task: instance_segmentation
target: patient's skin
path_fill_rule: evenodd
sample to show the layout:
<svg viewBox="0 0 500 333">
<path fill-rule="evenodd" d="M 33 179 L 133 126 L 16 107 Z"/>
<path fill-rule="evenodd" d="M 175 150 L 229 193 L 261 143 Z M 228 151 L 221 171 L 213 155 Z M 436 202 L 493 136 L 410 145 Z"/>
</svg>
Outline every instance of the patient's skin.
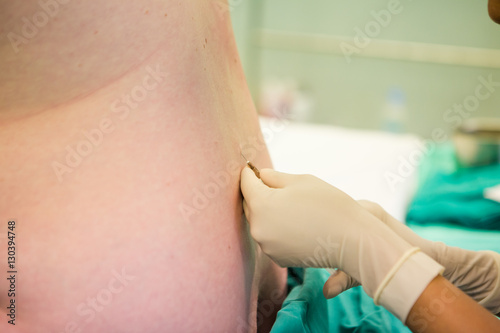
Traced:
<svg viewBox="0 0 500 333">
<path fill-rule="evenodd" d="M 263 145 L 256 113 L 249 94 L 234 42 L 227 2 L 211 0 L 172 1 L 168 0 L 83 2 L 69 1 L 52 8 L 53 17 L 35 30 L 22 30 L 27 18 L 32 23 L 34 15 L 43 18 L 38 1 L 0 1 L 0 7 L 0 194 L 0 332 L 238 332 L 255 331 L 257 327 L 256 311 L 258 294 L 265 301 L 258 319 L 262 330 L 269 326 L 280 307 L 285 287 L 286 272 L 269 261 L 251 239 L 242 218 L 239 173 L 245 162 L 240 155 L 240 144 L 258 168 L 271 166 L 267 151 Z M 16 220 L 16 326 L 9 325 L 7 315 L 6 245 L 7 221 Z"/>
</svg>

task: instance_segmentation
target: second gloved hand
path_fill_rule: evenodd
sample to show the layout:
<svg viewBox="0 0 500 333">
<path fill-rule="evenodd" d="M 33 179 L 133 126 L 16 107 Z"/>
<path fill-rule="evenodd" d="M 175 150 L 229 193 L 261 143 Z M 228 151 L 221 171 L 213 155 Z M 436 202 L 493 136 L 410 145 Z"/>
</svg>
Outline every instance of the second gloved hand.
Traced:
<svg viewBox="0 0 500 333">
<path fill-rule="evenodd" d="M 412 245 L 417 246 L 425 253 L 445 267 L 443 276 L 458 288 L 494 314 L 500 313 L 500 254 L 492 251 L 472 251 L 450 246 L 443 243 L 427 240 L 419 236 L 408 227 L 389 214 L 378 204 L 362 200 L 360 204 L 402 238 Z M 325 284 L 324 293 L 327 298 L 335 297 L 341 292 L 357 285 L 357 281 L 343 272 L 337 271 Z"/>
<path fill-rule="evenodd" d="M 441 266 L 397 235 L 392 230 L 343 192 L 313 176 L 283 174 L 270 169 L 263 169 L 260 174 L 262 181 L 247 167 L 242 172 L 241 187 L 244 198 L 244 210 L 250 225 L 251 234 L 265 253 L 281 266 L 339 268 L 361 283 L 367 294 L 397 316 L 404 322 L 409 311 L 425 288 L 442 270 Z"/>
</svg>

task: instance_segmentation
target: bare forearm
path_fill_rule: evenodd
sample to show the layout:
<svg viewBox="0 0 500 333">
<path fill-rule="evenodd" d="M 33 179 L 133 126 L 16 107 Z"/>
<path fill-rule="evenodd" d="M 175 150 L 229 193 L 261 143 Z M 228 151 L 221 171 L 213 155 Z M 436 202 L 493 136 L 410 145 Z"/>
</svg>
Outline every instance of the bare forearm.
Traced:
<svg viewBox="0 0 500 333">
<path fill-rule="evenodd" d="M 406 324 L 413 332 L 423 332 L 427 333 L 438 332 L 500 332 L 500 321 L 481 306 L 457 288 L 442 276 L 438 276 L 431 282 L 419 298 L 409 313 Z"/>
</svg>

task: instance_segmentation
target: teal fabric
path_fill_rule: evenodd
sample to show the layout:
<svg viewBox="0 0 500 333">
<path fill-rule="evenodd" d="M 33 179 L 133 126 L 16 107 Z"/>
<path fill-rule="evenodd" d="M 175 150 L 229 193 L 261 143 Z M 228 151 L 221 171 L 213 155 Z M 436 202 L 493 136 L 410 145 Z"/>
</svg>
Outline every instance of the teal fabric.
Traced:
<svg viewBox="0 0 500 333">
<path fill-rule="evenodd" d="M 453 223 L 473 228 L 500 230 L 500 203 L 484 198 L 483 193 L 484 189 L 500 184 L 500 165 L 495 165 L 463 169 L 451 169 L 449 165 L 453 165 L 453 151 L 447 146 L 442 146 L 430 157 L 426 165 L 426 177 L 421 184 L 408 210 L 407 217 L 408 222 L 420 224 L 439 223 Z M 443 165 L 449 166 L 445 169 Z M 434 162 L 435 167 L 431 168 Z"/>
<path fill-rule="evenodd" d="M 330 275 L 325 269 L 307 268 L 304 274 L 304 283 L 292 289 L 279 312 L 271 333 L 311 333 L 326 332 L 330 333 L 341 332 L 411 332 L 400 321 L 385 309 L 374 304 L 372 299 L 364 293 L 361 287 L 357 287 L 345 292 L 333 299 L 326 300 L 322 293 L 323 286 Z"/>
<path fill-rule="evenodd" d="M 328 272 L 322 269 L 305 269 L 305 279 L 302 285 L 297 283 L 297 279 L 291 279 L 289 274 L 289 281 L 294 287 L 284 303 L 271 333 L 293 332 L 409 332 L 409 330 L 391 314 L 384 309 L 375 305 L 370 297 L 365 294 L 360 286 L 343 293 L 334 299 L 326 300 L 322 294 L 322 288 L 329 276 Z M 490 250 L 500 252 L 500 231 L 491 231 L 472 229 L 450 224 L 426 225 L 408 224 L 420 236 L 431 240 L 442 241 L 451 246 L 457 246 L 471 250 Z M 303 274 L 301 269 L 295 269 L 294 275 Z"/>
<path fill-rule="evenodd" d="M 496 252 L 500 253 L 500 231 L 494 230 L 487 230 L 473 229 L 461 226 L 450 224 L 443 224 L 423 225 L 408 223 L 408 226 L 415 232 L 422 237 L 430 240 L 443 242 L 450 246 L 456 246 L 461 248 L 475 251 L 486 250 L 496 251 Z"/>
<path fill-rule="evenodd" d="M 459 169 L 454 157 L 454 151 L 451 143 L 439 147 L 424 161 L 420 169 L 420 188 L 408 214 L 414 222 L 408 224 L 418 235 L 431 240 L 442 241 L 449 245 L 474 250 L 492 250 L 500 253 L 500 231 L 473 229 L 465 226 L 496 229 L 500 223 L 497 219 L 500 215 L 500 205 L 482 198 L 482 189 L 500 183 L 500 166 L 494 166 L 468 170 L 464 173 Z M 330 275 L 326 270 L 309 268 L 304 271 L 296 270 L 294 274 L 304 274 L 303 284 L 297 283 L 297 279 L 289 279 L 293 287 L 279 312 L 271 333 L 331 332 L 411 332 L 399 320 L 383 308 L 375 305 L 370 297 L 359 287 L 351 289 L 332 299 L 326 300 L 322 293 L 323 286 Z"/>
</svg>

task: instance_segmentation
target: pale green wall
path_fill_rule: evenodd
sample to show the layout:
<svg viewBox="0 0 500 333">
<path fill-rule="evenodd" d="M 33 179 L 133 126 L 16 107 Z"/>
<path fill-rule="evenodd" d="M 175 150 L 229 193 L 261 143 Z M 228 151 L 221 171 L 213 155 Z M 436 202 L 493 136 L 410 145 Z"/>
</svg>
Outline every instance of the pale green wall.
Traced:
<svg viewBox="0 0 500 333">
<path fill-rule="evenodd" d="M 375 129 L 380 127 L 382 115 L 381 111 L 386 101 L 387 91 L 393 86 L 401 87 L 407 96 L 408 120 L 405 127 L 410 131 L 426 136 L 436 127 L 447 129 L 451 126 L 443 120 L 443 112 L 455 103 L 461 103 L 466 96 L 474 93 L 478 77 L 492 74 L 495 81 L 500 81 L 500 70 L 494 69 L 394 61 L 357 57 L 349 65 L 342 56 L 289 52 L 268 49 L 257 51 L 250 47 L 249 28 L 256 25 L 269 29 L 307 33 L 328 34 L 353 37 L 356 25 L 362 29 L 367 22 L 373 20 L 369 11 L 387 8 L 388 1 L 313 0 L 309 1 L 289 0 L 229 0 L 232 5 L 231 11 L 239 49 L 246 71 L 256 70 L 250 67 L 258 64 L 259 74 L 261 81 L 268 77 L 295 78 L 309 91 L 316 103 L 311 121 L 350 127 Z M 488 17 L 485 0 L 401 0 L 403 12 L 393 17 L 388 27 L 382 29 L 378 39 L 396 40 L 500 49 L 500 26 L 492 22 Z M 487 116 L 500 116 L 500 86 L 492 96 L 482 103 L 474 115 Z M 252 17 L 252 7 L 262 2 L 263 15 Z M 252 62 L 255 58 L 259 56 L 260 62 Z"/>
</svg>

